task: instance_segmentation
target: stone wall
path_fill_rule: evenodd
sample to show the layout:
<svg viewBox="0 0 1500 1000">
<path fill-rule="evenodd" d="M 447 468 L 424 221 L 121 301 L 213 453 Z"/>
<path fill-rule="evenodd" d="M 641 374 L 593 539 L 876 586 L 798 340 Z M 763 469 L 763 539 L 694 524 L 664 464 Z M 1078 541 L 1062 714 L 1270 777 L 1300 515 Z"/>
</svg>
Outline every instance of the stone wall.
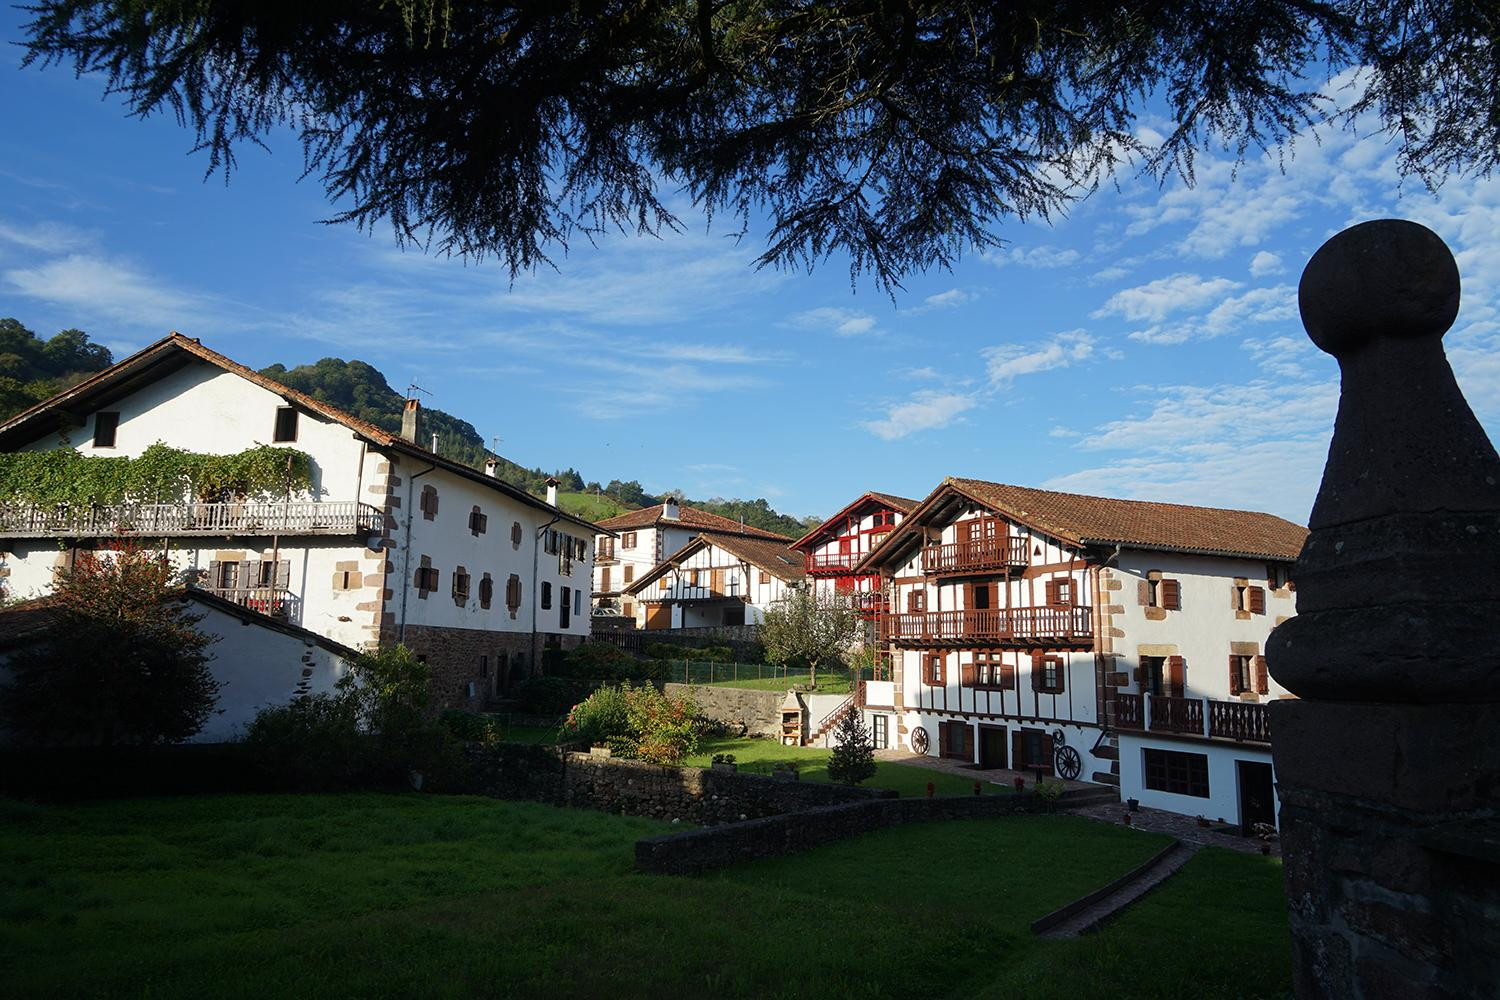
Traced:
<svg viewBox="0 0 1500 1000">
<path fill-rule="evenodd" d="M 500 798 L 523 799 L 710 826 L 808 809 L 833 803 L 871 801 L 893 796 L 894 791 L 818 783 L 692 767 L 670 767 L 542 747 L 517 744 L 473 745 L 468 748 L 476 792 Z"/>
<path fill-rule="evenodd" d="M 572 649 L 584 642 L 582 636 L 538 633 L 535 638 L 529 633 L 409 624 L 402 635 L 398 628 L 391 626 L 382 632 L 382 642 L 401 641 L 418 656 L 425 657 L 431 674 L 431 707 L 435 710 L 455 708 L 477 711 L 490 699 L 504 694 L 535 673 L 534 664 L 538 662 L 537 649 L 543 642 L 555 643 L 562 649 Z M 472 681 L 474 694 L 468 693 Z"/>
<path fill-rule="evenodd" d="M 728 687 L 668 683 L 663 687 L 669 697 L 690 697 L 695 704 L 699 715 L 719 722 L 738 733 L 741 726 L 746 736 L 780 736 L 780 707 L 785 698 L 785 692 L 751 690 Z"/>
<path fill-rule="evenodd" d="M 977 797 L 887 798 L 841 803 L 641 840 L 636 843 L 636 866 L 640 870 L 662 874 L 692 874 L 759 858 L 791 854 L 888 826 L 937 820 L 993 818 L 1028 811 L 1036 804 L 1033 796 L 990 795 Z"/>
</svg>

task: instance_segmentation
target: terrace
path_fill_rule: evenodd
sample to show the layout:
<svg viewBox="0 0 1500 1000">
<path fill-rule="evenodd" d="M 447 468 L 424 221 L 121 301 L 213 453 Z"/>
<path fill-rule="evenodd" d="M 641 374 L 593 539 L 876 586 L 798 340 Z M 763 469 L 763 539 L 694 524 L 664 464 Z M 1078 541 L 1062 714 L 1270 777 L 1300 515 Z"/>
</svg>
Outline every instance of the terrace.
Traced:
<svg viewBox="0 0 1500 1000">
<path fill-rule="evenodd" d="M 331 502 L 256 502 L 38 506 L 0 502 L 0 538 L 96 538 L 134 534 L 151 536 L 344 535 L 380 534 L 384 527 L 384 514 L 377 508 L 359 501 Z"/>
<path fill-rule="evenodd" d="M 1155 732 L 1252 743 L 1270 744 L 1270 729 L 1265 705 L 1251 702 L 1229 701 L 1120 693 L 1115 695 L 1115 727 L 1121 730 Z"/>
<path fill-rule="evenodd" d="M 976 640 L 998 645 L 1042 643 L 1076 646 L 1093 644 L 1092 609 L 1087 606 L 1033 607 L 1001 609 L 955 610 L 898 613 L 887 616 L 890 641 L 904 645 L 959 644 Z"/>
<path fill-rule="evenodd" d="M 922 551 L 923 572 L 933 574 L 946 574 L 985 571 L 1001 571 L 1027 567 L 1030 557 L 1026 538 L 1005 536 L 957 542 L 929 547 Z"/>
</svg>

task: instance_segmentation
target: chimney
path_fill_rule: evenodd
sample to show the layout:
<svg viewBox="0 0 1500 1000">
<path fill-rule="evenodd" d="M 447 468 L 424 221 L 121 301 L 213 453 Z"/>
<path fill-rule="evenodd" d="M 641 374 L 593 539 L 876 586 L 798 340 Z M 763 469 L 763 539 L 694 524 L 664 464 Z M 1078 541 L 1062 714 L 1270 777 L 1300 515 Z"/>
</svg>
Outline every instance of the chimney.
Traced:
<svg viewBox="0 0 1500 1000">
<path fill-rule="evenodd" d="M 549 476 L 546 482 L 546 501 L 549 505 L 556 506 L 558 499 L 558 489 L 559 481 L 554 477 Z"/>
<path fill-rule="evenodd" d="M 680 520 L 680 510 L 678 501 L 675 496 L 670 496 L 664 499 L 662 518 L 666 520 Z"/>
<path fill-rule="evenodd" d="M 438 452 L 438 435 L 436 431 L 431 434 L 431 441 L 430 450 L 435 454 Z"/>
<path fill-rule="evenodd" d="M 484 474 L 489 477 L 493 478 L 497 477 L 498 460 L 494 457 L 490 457 L 486 459 L 484 467 Z"/>
<path fill-rule="evenodd" d="M 417 398 L 408 398 L 405 403 L 402 419 L 401 437 L 409 442 L 416 443 L 418 438 L 420 418 L 420 404 Z"/>
</svg>

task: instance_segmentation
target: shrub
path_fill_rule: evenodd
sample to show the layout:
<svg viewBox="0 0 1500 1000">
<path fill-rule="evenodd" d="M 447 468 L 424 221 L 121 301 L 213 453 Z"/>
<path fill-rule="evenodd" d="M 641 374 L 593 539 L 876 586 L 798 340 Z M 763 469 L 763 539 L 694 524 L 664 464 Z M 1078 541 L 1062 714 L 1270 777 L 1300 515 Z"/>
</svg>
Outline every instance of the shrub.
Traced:
<svg viewBox="0 0 1500 1000">
<path fill-rule="evenodd" d="M 503 737 L 502 728 L 496 719 L 490 716 L 457 709 L 443 711 L 438 720 L 439 724 L 457 739 L 466 742 L 492 743 L 501 741 Z"/>
<path fill-rule="evenodd" d="M 552 675 L 603 681 L 660 682 L 665 674 L 666 666 L 656 660 L 638 658 L 615 646 L 605 643 L 586 643 L 559 659 L 549 670 Z"/>
<path fill-rule="evenodd" d="M 669 697 L 653 687 L 627 688 L 625 690 L 631 726 L 638 739 L 638 756 L 642 759 L 657 764 L 678 764 L 684 756 L 696 751 L 698 743 L 698 728 L 694 719 L 696 707 L 690 699 Z"/>
<path fill-rule="evenodd" d="M 577 700 L 575 696 L 578 689 L 576 685 L 561 677 L 545 676 L 528 679 L 516 688 L 515 698 L 527 712 L 543 715 L 558 715 L 567 712 Z"/>
<path fill-rule="evenodd" d="M 873 745 L 868 731 L 864 725 L 861 712 L 855 707 L 844 714 L 834 731 L 835 746 L 829 758 L 828 771 L 831 780 L 848 784 L 857 784 L 873 776 L 876 770 Z"/>
<path fill-rule="evenodd" d="M 627 686 L 623 688 L 602 687 L 571 709 L 562 727 L 563 739 L 569 742 L 579 742 L 589 745 L 607 745 L 609 737 L 634 736 L 626 693 L 631 689 Z"/>
</svg>

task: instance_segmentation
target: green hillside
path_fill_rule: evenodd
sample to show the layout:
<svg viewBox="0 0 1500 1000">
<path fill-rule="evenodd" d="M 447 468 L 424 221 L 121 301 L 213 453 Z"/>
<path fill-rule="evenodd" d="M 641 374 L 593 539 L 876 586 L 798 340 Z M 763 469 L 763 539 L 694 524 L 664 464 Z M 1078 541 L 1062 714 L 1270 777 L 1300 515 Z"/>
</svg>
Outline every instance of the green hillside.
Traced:
<svg viewBox="0 0 1500 1000">
<path fill-rule="evenodd" d="M 618 501 L 608 496 L 589 493 L 569 493 L 559 492 L 558 506 L 566 512 L 593 522 L 599 522 L 636 508 L 626 507 Z"/>
<path fill-rule="evenodd" d="M 72 386 L 92 374 L 103 370 L 113 363 L 111 352 L 102 345 L 92 343 L 83 331 L 72 329 L 62 331 L 45 341 L 14 318 L 0 319 L 0 419 L 5 419 Z"/>
</svg>

